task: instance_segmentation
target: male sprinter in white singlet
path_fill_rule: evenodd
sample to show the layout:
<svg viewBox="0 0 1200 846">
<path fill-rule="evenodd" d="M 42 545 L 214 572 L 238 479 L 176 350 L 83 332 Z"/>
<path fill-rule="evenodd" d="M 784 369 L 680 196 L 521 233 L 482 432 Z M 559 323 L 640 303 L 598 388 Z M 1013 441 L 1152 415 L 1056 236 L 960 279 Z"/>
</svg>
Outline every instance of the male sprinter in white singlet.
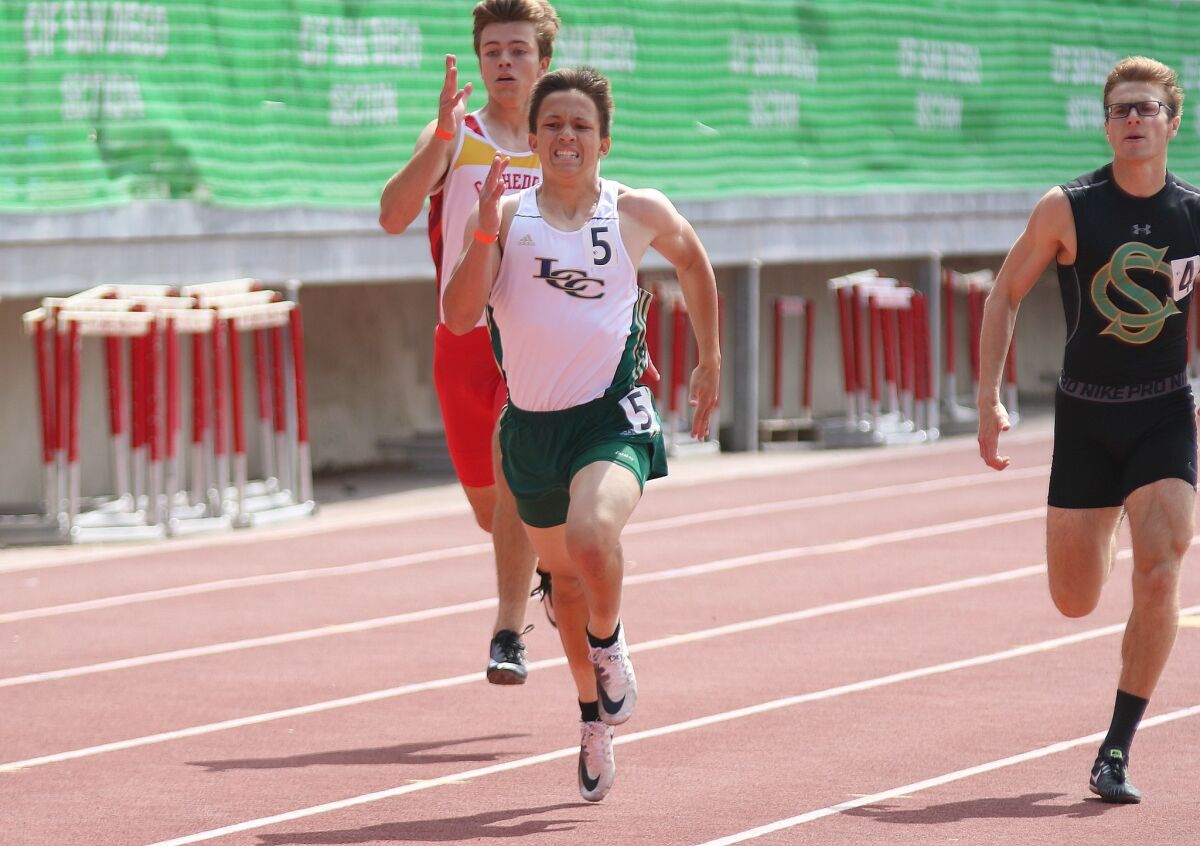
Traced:
<svg viewBox="0 0 1200 846">
<path fill-rule="evenodd" d="M 422 131 L 411 159 L 387 184 L 381 197 L 380 225 L 390 233 L 403 233 L 417 216 L 427 196 L 431 199 L 428 228 L 441 300 L 446 279 L 462 251 L 465 221 L 478 200 L 479 190 L 497 153 L 503 153 L 513 164 L 505 180 L 506 190 L 515 191 L 536 184 L 541 177 L 537 156 L 527 149 L 527 112 L 531 88 L 549 66 L 559 22 L 551 5 L 543 0 L 485 0 L 474 7 L 474 44 L 489 101 L 478 112 L 465 112 L 471 85 L 459 90 L 455 56 L 448 55 L 438 117 Z M 504 480 L 494 475 L 494 428 L 507 393 L 483 321 L 461 338 L 445 330 L 439 301 L 439 322 L 435 332 L 434 377 L 451 459 L 480 526 L 493 534 L 499 599 L 487 671 L 487 680 L 499 684 L 521 684 L 527 675 L 522 634 L 535 558 Z M 549 576 L 543 573 L 542 588 L 548 614 L 552 614 Z"/>
<path fill-rule="evenodd" d="M 623 562 L 619 536 L 641 496 L 645 481 L 666 474 L 663 439 L 651 392 L 637 381 L 646 367 L 645 318 L 649 296 L 637 286 L 637 268 L 648 247 L 657 250 L 675 267 L 699 344 L 699 363 L 690 378 L 694 436 L 705 438 L 719 391 L 719 358 L 715 275 L 695 231 L 660 192 L 635 190 L 599 177 L 599 160 L 609 152 L 612 103 L 607 79 L 589 68 L 548 73 L 535 86 L 530 105 L 530 144 L 542 161 L 543 183 L 503 200 L 506 158 L 498 155 L 480 193 L 479 210 L 467 223 L 468 245 L 443 295 L 446 327 L 456 333 L 470 333 L 487 309 L 496 357 L 505 372 L 510 400 L 499 425 L 504 471 L 543 568 L 553 572 L 558 629 L 576 687 L 581 715 L 581 746 L 576 777 L 582 797 L 592 802 L 604 798 L 614 781 L 613 727 L 628 720 L 637 701 L 637 686 L 620 617 Z"/>
</svg>

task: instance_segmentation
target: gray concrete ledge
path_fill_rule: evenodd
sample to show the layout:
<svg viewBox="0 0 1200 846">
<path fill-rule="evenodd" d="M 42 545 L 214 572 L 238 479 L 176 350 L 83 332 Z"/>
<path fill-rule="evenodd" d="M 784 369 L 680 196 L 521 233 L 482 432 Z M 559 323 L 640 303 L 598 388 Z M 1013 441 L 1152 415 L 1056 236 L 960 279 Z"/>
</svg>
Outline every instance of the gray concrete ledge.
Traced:
<svg viewBox="0 0 1200 846">
<path fill-rule="evenodd" d="M 184 284 L 251 275 L 272 283 L 295 277 L 308 284 L 428 281 L 432 273 L 423 218 L 403 236 L 390 236 L 378 229 L 375 212 L 293 208 L 248 210 L 220 209 L 178 201 L 134 203 L 123 207 L 52 215 L 0 215 L 0 297 L 60 295 L 107 283 Z M 743 266 L 756 259 L 766 264 L 905 258 L 932 254 L 961 255 L 1005 252 L 1019 234 L 1040 192 L 938 192 L 756 197 L 677 204 L 697 229 L 716 267 Z M 657 270 L 665 264 L 651 252 L 644 267 Z"/>
</svg>

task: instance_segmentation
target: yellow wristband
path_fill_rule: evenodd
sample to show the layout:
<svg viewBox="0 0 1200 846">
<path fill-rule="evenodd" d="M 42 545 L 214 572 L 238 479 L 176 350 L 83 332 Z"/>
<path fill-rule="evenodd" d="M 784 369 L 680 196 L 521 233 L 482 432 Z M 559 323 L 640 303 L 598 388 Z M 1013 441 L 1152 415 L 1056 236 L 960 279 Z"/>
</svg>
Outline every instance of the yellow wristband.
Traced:
<svg viewBox="0 0 1200 846">
<path fill-rule="evenodd" d="M 489 235 L 477 227 L 473 235 L 474 239 L 479 242 L 485 244 L 490 244 L 496 242 L 498 239 L 498 233 Z"/>
<path fill-rule="evenodd" d="M 440 127 L 435 127 L 434 137 L 444 141 L 450 141 L 456 138 L 454 134 L 441 129 Z"/>
</svg>

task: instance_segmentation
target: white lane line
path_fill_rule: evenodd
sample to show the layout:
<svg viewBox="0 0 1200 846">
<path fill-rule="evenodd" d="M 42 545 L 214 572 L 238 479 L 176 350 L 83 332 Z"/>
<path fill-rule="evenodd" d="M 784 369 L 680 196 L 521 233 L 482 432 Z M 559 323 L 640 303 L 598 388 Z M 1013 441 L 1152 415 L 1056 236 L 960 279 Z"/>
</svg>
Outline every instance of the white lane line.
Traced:
<svg viewBox="0 0 1200 846">
<path fill-rule="evenodd" d="M 632 523 L 624 530 L 627 534 L 671 528 L 745 516 L 757 516 L 789 511 L 860 502 L 867 500 L 943 491 L 971 485 L 1002 481 L 1020 480 L 1048 475 L 1049 465 L 1012 470 L 1005 480 L 995 471 L 885 486 L 855 491 L 848 491 L 776 501 Z"/>
<path fill-rule="evenodd" d="M 8 623 L 89 611 L 227 590 L 336 576 L 353 575 L 461 557 L 491 551 L 491 542 L 466 545 L 353 564 L 225 579 L 208 582 L 147 591 L 11 612 L 0 614 L 0 623 Z"/>
<path fill-rule="evenodd" d="M 937 787 L 985 773 L 1049 756 L 1078 747 L 1101 742 L 1106 736 L 1105 730 L 1085 736 L 1056 743 L 1004 758 L 829 806 L 732 835 L 705 842 L 699 846 L 730 846 L 843 812 Z M 1200 714 L 1200 704 L 1142 720 L 1138 731 Z"/>
<path fill-rule="evenodd" d="M 256 531 L 253 536 L 237 533 L 191 538 L 173 538 L 168 542 L 170 551 L 254 543 L 336 533 L 343 531 L 405 525 L 417 521 L 470 513 L 466 501 L 461 499 L 442 505 L 413 509 L 411 496 L 387 494 L 377 498 L 378 502 L 335 503 L 322 509 L 317 521 L 278 525 Z M 878 451 L 844 457 L 852 460 L 817 461 L 803 467 L 786 460 L 767 468 L 755 461 L 752 466 L 735 467 L 731 472 L 702 473 L 694 477 L 687 473 L 669 478 L 658 484 L 664 489 L 694 488 L 722 481 L 741 481 L 801 474 L 811 470 L 834 470 L 844 467 L 856 467 L 868 461 L 875 466 L 906 462 L 917 454 L 911 451 L 900 450 L 895 452 Z M 167 548 L 151 544 L 91 549 L 73 548 L 63 551 L 63 559 L 3 561 L 5 549 L 0 548 L 0 574 L 47 570 L 120 558 L 160 555 Z M 973 440 L 952 437 L 921 447 L 919 459 L 977 450 Z M 1035 426 L 1029 430 L 1006 434 L 1006 444 L 1028 444 L 1049 439 L 1050 433 Z M 368 506 L 375 513 L 366 515 L 343 513 L 356 505 Z M 380 515 L 379 511 L 388 509 L 393 499 L 404 513 Z M 444 486 L 457 493 L 458 484 L 450 483 Z M 1004 475 L 1014 475 L 1015 468 L 1009 468 Z M 728 455 L 713 460 L 727 460 Z"/>
<path fill-rule="evenodd" d="M 741 568 L 775 561 L 855 551 L 888 544 L 937 536 L 1044 517 L 1045 506 L 979 518 L 974 518 L 817 545 L 754 554 L 651 573 L 629 575 L 625 579 L 624 584 L 641 584 L 678 578 L 682 575 L 695 575 Z"/>
<path fill-rule="evenodd" d="M 497 605 L 495 598 L 472 601 L 348 623 L 170 651 L 70 668 L 40 672 L 0 679 L 0 688 L 11 687 L 212 655 L 370 630 L 489 609 Z M 651 573 L 633 574 L 625 578 L 624 585 L 645 584 L 720 572 L 762 564 L 858 550 L 888 544 L 1019 521 L 1044 515 L 1044 509 L 1039 508 L 894 532 L 820 545 L 795 547 L 689 565 Z"/>
<path fill-rule="evenodd" d="M 835 698 L 848 694 L 1048 651 L 1116 633 L 1124 629 L 1123 623 L 1034 643 L 972 658 L 958 660 L 768 702 L 620 736 L 613 741 L 616 746 L 669 735 L 796 706 L 810 702 Z M 437 787 L 476 779 L 502 772 L 523 768 L 577 755 L 579 747 L 575 746 L 498 764 L 457 773 L 235 824 L 156 843 L 151 846 L 183 846 L 228 835 L 396 797 Z"/>
<path fill-rule="evenodd" d="M 479 671 L 442 679 L 416 683 L 280 710 L 53 754 L 25 760 L 0 764 L 0 772 L 29 768 L 233 729 L 375 702 L 400 696 L 482 682 L 484 677 Z M 630 652 L 638 653 L 810 619 L 907 600 L 1006 582 L 1045 572 L 1045 564 L 1040 564 L 997 573 L 833 603 L 633 644 Z M 532 662 L 528 665 L 530 672 L 566 665 L 565 657 Z"/>
<path fill-rule="evenodd" d="M 226 590 L 349 575 L 354 575 L 491 552 L 491 543 L 487 542 L 345 565 L 234 578 L 1 613 L 0 624 L 97 610 Z M 1044 474 L 1048 467 L 1039 467 L 1005 474 L 993 472 L 953 477 L 948 479 L 880 487 L 856 492 L 800 498 L 755 506 L 742 506 L 632 523 L 624 529 L 626 535 L 753 515 L 899 496 L 1014 479 L 1021 479 Z"/>
</svg>

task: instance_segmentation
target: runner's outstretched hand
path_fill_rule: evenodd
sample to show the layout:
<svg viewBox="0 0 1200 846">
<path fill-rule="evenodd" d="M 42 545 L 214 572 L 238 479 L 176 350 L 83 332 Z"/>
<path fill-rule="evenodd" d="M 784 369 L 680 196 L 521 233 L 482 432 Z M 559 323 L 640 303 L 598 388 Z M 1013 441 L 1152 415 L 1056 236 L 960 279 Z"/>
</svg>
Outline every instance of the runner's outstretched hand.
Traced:
<svg viewBox="0 0 1200 846">
<path fill-rule="evenodd" d="M 467 110 L 467 103 L 473 87 L 470 82 L 462 89 L 458 89 L 458 74 L 455 54 L 445 54 L 446 70 L 443 88 L 440 95 L 437 125 L 438 131 L 450 135 L 457 136 Z"/>
<path fill-rule="evenodd" d="M 500 227 L 500 201 L 505 192 L 505 185 L 502 176 L 510 160 L 508 156 L 498 153 L 494 157 L 488 173 L 480 189 L 478 229 L 488 235 L 498 234 Z"/>
</svg>

